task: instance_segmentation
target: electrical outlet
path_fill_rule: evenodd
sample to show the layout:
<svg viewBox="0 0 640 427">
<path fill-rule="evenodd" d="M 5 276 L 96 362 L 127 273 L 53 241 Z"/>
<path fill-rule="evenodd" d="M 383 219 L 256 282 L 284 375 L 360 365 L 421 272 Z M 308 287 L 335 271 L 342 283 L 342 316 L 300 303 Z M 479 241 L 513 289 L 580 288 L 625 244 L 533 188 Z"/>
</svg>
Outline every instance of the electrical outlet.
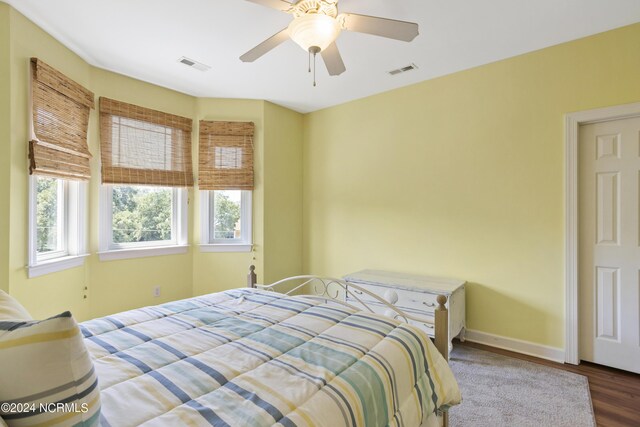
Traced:
<svg viewBox="0 0 640 427">
<path fill-rule="evenodd" d="M 155 286 L 153 289 L 153 295 L 155 298 L 160 297 L 161 293 L 161 287 L 159 286 Z"/>
</svg>

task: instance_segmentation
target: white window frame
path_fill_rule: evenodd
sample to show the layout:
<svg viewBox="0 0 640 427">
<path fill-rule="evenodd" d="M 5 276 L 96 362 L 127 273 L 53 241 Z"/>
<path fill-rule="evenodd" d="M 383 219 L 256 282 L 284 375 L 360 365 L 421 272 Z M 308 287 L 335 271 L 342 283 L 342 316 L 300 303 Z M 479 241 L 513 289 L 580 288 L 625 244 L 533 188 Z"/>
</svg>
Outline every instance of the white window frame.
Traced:
<svg viewBox="0 0 640 427">
<path fill-rule="evenodd" d="M 68 240 L 67 232 L 69 220 L 67 216 L 71 209 L 67 206 L 69 199 L 71 185 L 68 181 L 61 179 L 57 179 L 57 194 L 58 198 L 57 203 L 57 224 L 59 228 L 57 235 L 57 246 L 59 250 L 42 253 L 38 253 L 36 248 L 36 264 L 46 261 L 67 256 L 69 255 L 68 246 Z M 32 191 L 36 198 L 36 213 L 34 217 L 36 221 L 36 231 L 35 236 L 37 245 L 37 182 L 38 178 L 34 177 L 33 182 L 35 187 Z"/>
<path fill-rule="evenodd" d="M 188 190 L 181 188 L 173 188 L 172 203 L 172 239 L 163 241 L 122 243 L 113 243 L 113 185 L 101 185 L 100 196 L 100 209 L 99 250 L 98 254 L 101 261 L 179 254 L 188 253 L 187 231 L 188 223 Z"/>
<path fill-rule="evenodd" d="M 58 217 L 61 222 L 61 235 L 59 235 L 61 250 L 38 254 L 37 247 L 37 175 L 29 175 L 29 234 L 28 277 L 32 278 L 59 271 L 82 266 L 88 254 L 87 249 L 87 183 L 83 181 L 76 181 L 60 179 L 58 193 L 63 202 L 58 204 Z"/>
<path fill-rule="evenodd" d="M 213 231 L 210 226 L 211 212 L 211 206 L 214 200 L 214 191 L 200 191 L 200 199 L 201 241 L 200 248 L 201 252 L 251 252 L 253 247 L 252 240 L 253 237 L 252 232 L 252 202 L 253 192 L 248 190 L 242 190 L 241 197 L 241 238 L 237 239 L 213 239 Z"/>
</svg>

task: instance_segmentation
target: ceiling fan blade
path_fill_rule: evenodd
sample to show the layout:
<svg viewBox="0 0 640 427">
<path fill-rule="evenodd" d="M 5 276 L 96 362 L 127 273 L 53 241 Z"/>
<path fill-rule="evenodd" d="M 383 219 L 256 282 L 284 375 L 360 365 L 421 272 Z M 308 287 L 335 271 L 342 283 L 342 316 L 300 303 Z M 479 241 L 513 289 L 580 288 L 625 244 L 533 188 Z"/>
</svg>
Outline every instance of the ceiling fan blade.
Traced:
<svg viewBox="0 0 640 427">
<path fill-rule="evenodd" d="M 279 10 L 285 12 L 286 12 L 298 1 L 291 2 L 284 0 L 246 0 L 266 7 L 267 7 Z"/>
<path fill-rule="evenodd" d="M 321 52 L 322 57 L 330 76 L 336 76 L 341 74 L 346 71 L 346 68 L 341 55 L 337 46 L 335 42 L 334 42 Z"/>
<path fill-rule="evenodd" d="M 347 30 L 375 35 L 398 40 L 410 42 L 419 34 L 419 27 L 417 23 L 414 23 L 383 18 L 356 14 L 345 13 L 340 15 L 344 20 L 344 25 Z"/>
<path fill-rule="evenodd" d="M 240 59 L 244 62 L 253 62 L 281 44 L 285 41 L 289 39 L 289 35 L 288 28 L 286 28 L 281 31 L 267 39 L 258 45 L 241 56 Z"/>
</svg>

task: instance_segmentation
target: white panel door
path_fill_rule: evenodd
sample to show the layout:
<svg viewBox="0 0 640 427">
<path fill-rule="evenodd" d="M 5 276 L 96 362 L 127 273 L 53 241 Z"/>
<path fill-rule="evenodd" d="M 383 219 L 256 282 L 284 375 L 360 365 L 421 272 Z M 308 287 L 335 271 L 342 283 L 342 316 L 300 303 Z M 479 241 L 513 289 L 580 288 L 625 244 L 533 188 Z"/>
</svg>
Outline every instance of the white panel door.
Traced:
<svg viewBox="0 0 640 427">
<path fill-rule="evenodd" d="M 635 372 L 640 373 L 640 183 L 640 117 L 581 126 L 579 138 L 579 229 L 580 359 Z"/>
</svg>

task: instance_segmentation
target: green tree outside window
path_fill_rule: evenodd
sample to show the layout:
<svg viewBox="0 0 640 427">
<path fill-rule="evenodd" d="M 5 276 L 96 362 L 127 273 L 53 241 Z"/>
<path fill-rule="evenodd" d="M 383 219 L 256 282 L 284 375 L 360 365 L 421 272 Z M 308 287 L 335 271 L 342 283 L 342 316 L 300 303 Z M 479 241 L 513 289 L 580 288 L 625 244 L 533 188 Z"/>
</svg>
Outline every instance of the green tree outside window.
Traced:
<svg viewBox="0 0 640 427">
<path fill-rule="evenodd" d="M 233 200 L 230 196 L 231 191 L 214 191 L 215 196 L 214 200 L 215 208 L 215 214 L 213 219 L 214 233 L 214 239 L 233 239 L 239 237 L 240 228 L 239 223 L 241 215 L 240 202 Z"/>
<path fill-rule="evenodd" d="M 156 241 L 172 240 L 172 207 L 173 191 L 167 188 L 132 186 L 113 186 L 113 243 L 126 243 Z"/>
</svg>

